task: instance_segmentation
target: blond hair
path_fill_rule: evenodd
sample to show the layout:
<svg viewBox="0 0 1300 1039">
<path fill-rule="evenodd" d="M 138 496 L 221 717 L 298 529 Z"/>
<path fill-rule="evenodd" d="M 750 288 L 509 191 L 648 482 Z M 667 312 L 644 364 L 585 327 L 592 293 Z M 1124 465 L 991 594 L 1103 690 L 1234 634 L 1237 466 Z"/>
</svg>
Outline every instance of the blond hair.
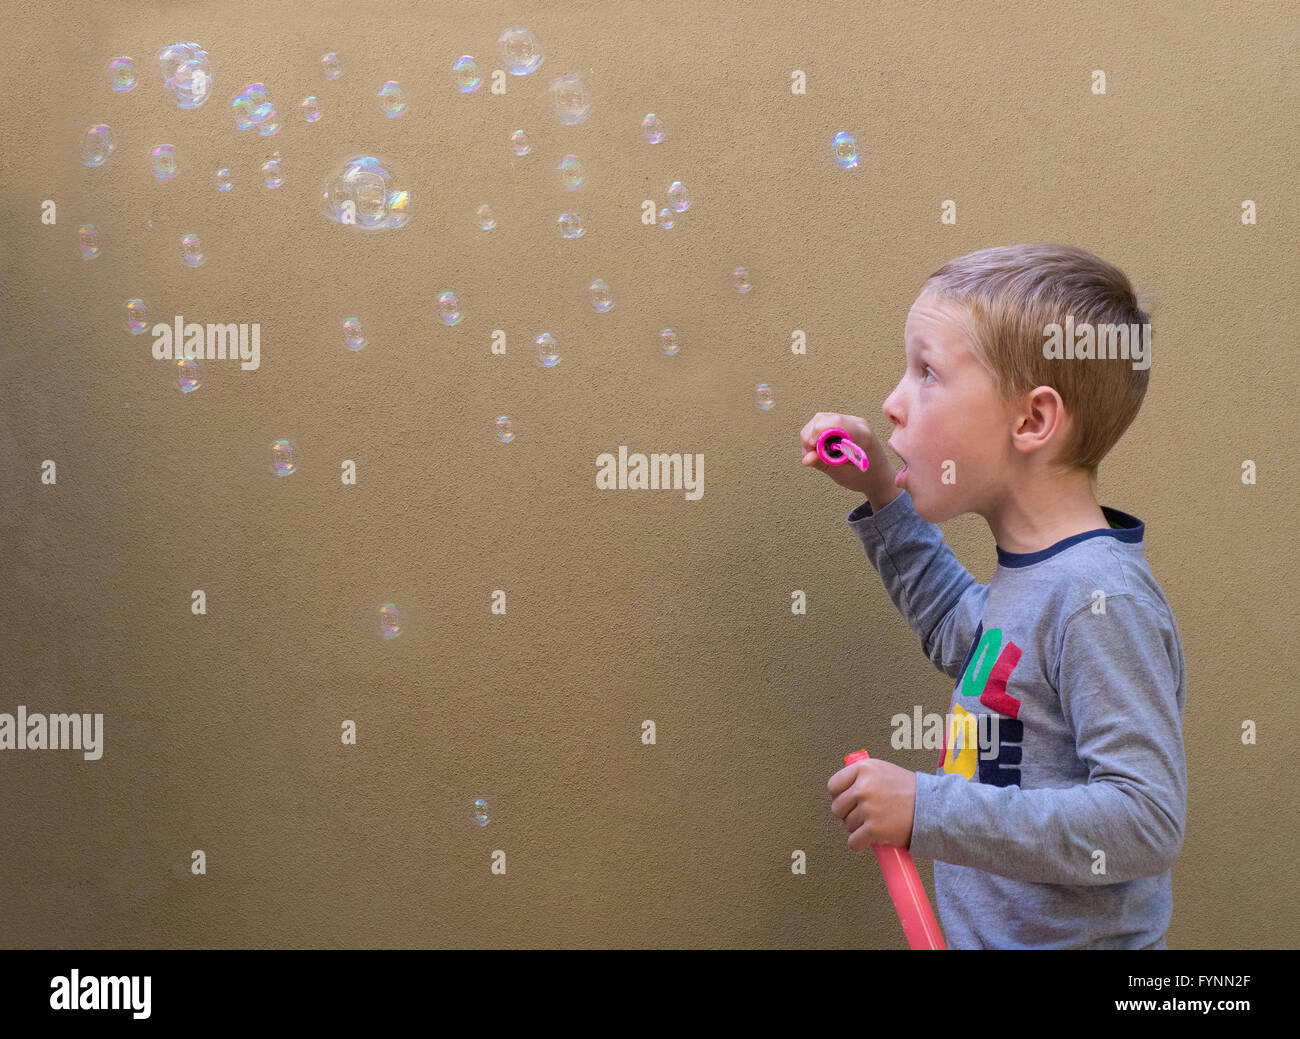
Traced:
<svg viewBox="0 0 1300 1039">
<path fill-rule="evenodd" d="M 1045 328 L 1072 315 L 1075 324 L 1144 325 L 1150 321 L 1123 271 L 1081 248 L 1062 244 L 1040 243 L 987 248 L 950 260 L 927 279 L 922 290 L 962 304 L 969 311 L 966 322 L 972 354 L 990 374 L 1003 405 L 1012 405 L 1031 389 L 1046 384 L 1057 391 L 1074 423 L 1071 434 L 1056 456 L 1056 466 L 1066 470 L 1083 470 L 1095 481 L 1099 463 L 1124 433 L 1139 410 L 1148 385 L 1148 370 L 1121 358 L 1055 359 L 1044 356 Z"/>
</svg>

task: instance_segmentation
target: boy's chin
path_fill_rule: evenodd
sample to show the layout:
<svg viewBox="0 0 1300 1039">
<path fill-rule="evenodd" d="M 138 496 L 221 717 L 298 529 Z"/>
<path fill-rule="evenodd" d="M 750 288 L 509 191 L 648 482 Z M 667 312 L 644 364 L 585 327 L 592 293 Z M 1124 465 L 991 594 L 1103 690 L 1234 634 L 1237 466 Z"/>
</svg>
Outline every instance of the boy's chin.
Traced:
<svg viewBox="0 0 1300 1039">
<path fill-rule="evenodd" d="M 913 508 L 919 518 L 930 523 L 940 523 L 959 515 L 964 511 L 960 504 L 954 501 L 934 503 L 926 497 L 919 499 L 909 489 L 912 499 Z"/>
</svg>

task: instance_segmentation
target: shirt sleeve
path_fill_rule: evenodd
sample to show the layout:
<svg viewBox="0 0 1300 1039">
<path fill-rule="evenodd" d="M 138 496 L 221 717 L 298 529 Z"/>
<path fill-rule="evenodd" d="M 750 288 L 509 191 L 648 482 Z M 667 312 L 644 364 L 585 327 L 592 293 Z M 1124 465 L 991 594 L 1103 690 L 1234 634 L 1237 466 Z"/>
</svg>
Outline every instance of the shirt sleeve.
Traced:
<svg viewBox="0 0 1300 1039">
<path fill-rule="evenodd" d="M 916 513 L 909 493 L 905 490 L 876 513 L 865 499 L 849 513 L 846 521 L 862 542 L 889 595 L 910 628 L 920 636 L 923 652 L 939 670 L 953 678 L 958 676 L 985 608 L 988 586 L 976 582 L 945 541 L 937 525 L 922 520 Z"/>
<path fill-rule="evenodd" d="M 1063 716 L 1074 735 L 1077 757 L 1088 770 L 1088 782 L 1064 788 L 999 787 L 967 781 L 962 775 L 918 773 L 911 850 L 915 855 L 975 868 L 1017 880 L 1063 884 L 1113 884 L 1166 872 L 1181 850 L 1185 825 L 1186 773 L 1182 726 L 1184 663 L 1171 616 L 1125 593 L 1108 597 L 1103 615 L 1085 606 L 1065 623 L 1056 680 Z M 1096 872 L 1097 850 L 1105 853 L 1105 873 Z"/>
</svg>

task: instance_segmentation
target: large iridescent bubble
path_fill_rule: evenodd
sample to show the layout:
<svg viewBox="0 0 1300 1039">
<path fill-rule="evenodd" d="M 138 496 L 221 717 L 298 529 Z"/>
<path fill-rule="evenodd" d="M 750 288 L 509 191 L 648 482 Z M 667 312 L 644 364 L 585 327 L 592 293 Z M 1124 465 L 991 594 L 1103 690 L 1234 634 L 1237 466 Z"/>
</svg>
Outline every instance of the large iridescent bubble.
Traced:
<svg viewBox="0 0 1300 1039">
<path fill-rule="evenodd" d="M 183 109 L 195 109 L 205 104 L 211 94 L 212 79 L 207 54 L 197 43 L 188 42 L 169 45 L 161 50 L 158 55 L 159 66 L 166 90 L 173 95 L 178 106 Z"/>
<path fill-rule="evenodd" d="M 324 183 L 322 193 L 322 210 L 331 221 L 369 231 L 401 228 L 406 225 L 410 217 L 408 192 L 398 187 L 389 163 L 371 155 L 359 154 L 346 159 Z"/>
<path fill-rule="evenodd" d="M 232 100 L 232 107 L 238 128 L 244 130 L 256 127 L 261 136 L 271 136 L 280 132 L 281 126 L 274 106 L 264 85 L 260 83 L 253 83 L 246 86 L 243 91 Z"/>
<path fill-rule="evenodd" d="M 505 30 L 498 39 L 498 54 L 509 73 L 516 76 L 528 75 L 542 65 L 544 57 L 533 33 L 523 27 L 513 27 Z"/>
</svg>

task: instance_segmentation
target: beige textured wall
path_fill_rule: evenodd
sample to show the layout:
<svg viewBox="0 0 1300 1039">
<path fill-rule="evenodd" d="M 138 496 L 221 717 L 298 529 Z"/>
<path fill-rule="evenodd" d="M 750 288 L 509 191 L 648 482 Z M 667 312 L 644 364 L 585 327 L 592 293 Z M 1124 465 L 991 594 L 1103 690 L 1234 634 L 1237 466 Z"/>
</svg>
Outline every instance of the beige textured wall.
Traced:
<svg viewBox="0 0 1300 1039">
<path fill-rule="evenodd" d="M 922 279 L 948 258 L 988 245 L 1060 239 L 1114 260 L 1157 300 L 1151 390 L 1141 415 L 1103 467 L 1101 500 L 1147 522 L 1149 560 L 1178 616 L 1190 675 L 1185 730 L 1191 792 L 1169 946 L 1293 946 L 1300 918 L 1289 710 L 1296 695 L 1295 603 L 1297 20 L 1291 4 L 871 4 L 563 3 L 8 3 L 3 14 L 3 341 L 0 710 L 104 712 L 103 759 L 36 751 L 0 754 L 0 944 L 8 946 L 905 946 L 873 859 L 850 854 L 824 785 L 849 749 L 885 749 L 896 711 L 945 711 L 952 683 L 929 665 L 843 521 L 857 499 L 799 464 L 796 432 L 816 409 L 858 412 L 888 431 L 878 409 L 902 370 L 902 323 Z M 123 301 L 136 295 L 156 320 L 260 322 L 261 370 L 210 361 L 188 398 L 121 322 Z M 413 194 L 413 223 L 397 234 L 352 234 L 318 215 L 314 196 L 328 167 L 359 150 L 391 156 Z M 617 448 L 705 453 L 705 495 L 597 491 L 594 458 Z M 544 45 L 546 64 L 503 96 L 455 94 L 448 69 L 461 52 L 494 69 L 497 33 L 525 23 Z M 183 112 L 162 93 L 152 56 L 166 43 L 193 39 L 212 56 L 214 99 Z M 274 140 L 236 131 L 228 100 L 253 80 L 266 82 L 287 126 Z M 595 106 L 585 124 L 562 128 L 547 111 L 546 84 L 565 71 L 587 72 Z M 570 151 L 586 164 L 589 182 L 572 198 L 589 231 L 563 242 L 553 224 L 566 202 L 553 168 Z M 970 515 L 944 525 L 951 544 L 981 582 L 993 574 L 994 541 Z M 639 204 L 685 181 L 694 204 L 670 234 L 639 225 Z M 113 126 L 118 151 L 101 170 L 80 165 L 79 134 L 96 121 Z M 268 442 L 280 436 L 298 447 L 302 471 L 279 481 L 266 468 Z M 839 128 L 860 138 L 864 168 L 841 173 L 827 151 Z M 182 169 L 170 183 L 152 179 L 147 154 L 159 142 L 176 145 Z M 137 59 L 137 89 L 111 94 L 104 68 L 117 53 Z M 386 78 L 406 88 L 407 115 L 384 120 L 373 95 Z M 398 602 L 406 632 L 388 643 L 375 632 L 375 609 Z M 530 345 L 544 329 L 560 338 L 563 361 L 543 372 Z M 197 271 L 179 262 L 179 236 L 200 233 L 210 259 Z M 274 148 L 284 155 L 285 186 L 267 192 L 257 169 Z M 442 327 L 435 298 L 446 287 L 461 295 L 463 324 Z M 338 324 L 353 313 L 364 320 L 367 349 L 344 351 Z M 598 276 L 614 287 L 615 309 L 595 315 L 584 287 Z M 104 255 L 82 262 L 75 228 L 97 224 Z M 648 110 L 663 118 L 667 140 L 651 148 L 638 130 Z M 515 161 L 506 138 L 518 126 L 533 135 L 533 154 Z M 493 204 L 501 226 L 484 236 L 472 218 L 480 200 Z M 665 324 L 681 331 L 682 353 L 668 359 L 655 342 Z M 930 750 L 888 754 L 903 766 L 933 770 Z M 493 442 L 493 417 L 515 418 L 517 442 Z M 346 75 L 326 83 L 317 62 L 333 48 Z M 324 119 L 304 125 L 298 102 L 320 96 Z M 730 288 L 736 264 L 753 272 L 748 297 Z M 492 805 L 486 829 L 468 818 L 478 795 Z M 226 197 L 212 187 L 220 164 L 237 179 Z M 339 744 L 343 718 L 357 720 L 359 745 Z M 340 485 L 341 460 L 358 462 L 358 486 Z M 1258 226 L 1241 226 L 1241 200 L 1258 202 Z M 790 355 L 793 328 L 808 332 L 808 356 Z M 508 354 L 489 354 L 491 330 L 507 330 Z M 790 615 L 794 588 L 809 593 L 808 616 Z M 771 412 L 752 401 L 762 381 L 775 388 Z M 958 202 L 958 225 L 940 225 L 942 200 Z M 507 851 L 508 874 L 489 875 L 492 850 Z M 496 588 L 508 591 L 507 616 L 488 614 Z M 189 874 L 193 848 L 207 852 L 207 876 Z M 639 744 L 643 719 L 658 723 L 657 746 Z M 45 198 L 57 200 L 57 226 L 38 221 Z M 789 92 L 794 68 L 808 73 L 807 96 Z M 207 616 L 189 613 L 194 588 L 207 592 Z M 42 460 L 57 461 L 57 486 L 41 485 Z M 808 876 L 791 876 L 793 850 L 807 852 Z M 1107 96 L 1090 93 L 1093 68 L 1108 74 Z M 1240 743 L 1245 718 L 1258 723 L 1258 746 Z M 1258 485 L 1240 483 L 1245 458 L 1258 464 Z"/>
</svg>

